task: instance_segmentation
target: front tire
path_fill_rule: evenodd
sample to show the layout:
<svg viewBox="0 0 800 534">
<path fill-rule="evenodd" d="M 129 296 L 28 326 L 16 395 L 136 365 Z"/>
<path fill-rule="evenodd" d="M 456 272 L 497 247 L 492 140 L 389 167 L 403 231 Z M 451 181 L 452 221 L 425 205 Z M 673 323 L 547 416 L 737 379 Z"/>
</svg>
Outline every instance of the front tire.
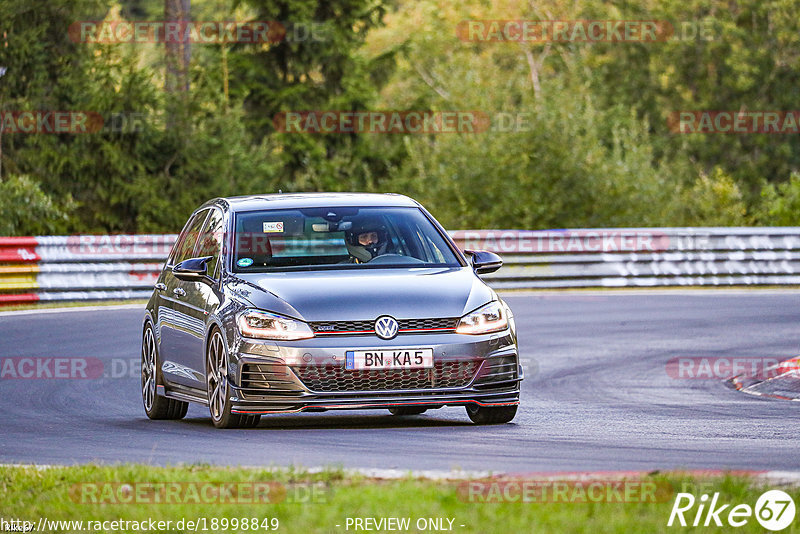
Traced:
<svg viewBox="0 0 800 534">
<path fill-rule="evenodd" d="M 514 419 L 518 406 L 516 405 L 511 406 L 487 407 L 469 404 L 466 407 L 467 414 L 474 423 L 482 425 L 495 424 L 502 424 L 507 423 Z"/>
<path fill-rule="evenodd" d="M 157 395 L 157 387 L 160 381 L 159 362 L 158 352 L 152 325 L 148 322 L 143 333 L 141 357 L 141 385 L 143 404 L 146 414 L 150 419 L 159 420 L 175 420 L 182 419 L 188 411 L 188 403 L 181 401 Z"/>
<path fill-rule="evenodd" d="M 224 429 L 237 428 L 251 428 L 257 426 L 260 420 L 260 414 L 237 414 L 231 413 L 232 405 L 230 399 L 230 384 L 228 374 L 228 355 L 226 346 L 219 330 L 215 328 L 210 336 L 207 351 L 206 368 L 208 403 L 212 420 L 215 427 Z"/>
</svg>

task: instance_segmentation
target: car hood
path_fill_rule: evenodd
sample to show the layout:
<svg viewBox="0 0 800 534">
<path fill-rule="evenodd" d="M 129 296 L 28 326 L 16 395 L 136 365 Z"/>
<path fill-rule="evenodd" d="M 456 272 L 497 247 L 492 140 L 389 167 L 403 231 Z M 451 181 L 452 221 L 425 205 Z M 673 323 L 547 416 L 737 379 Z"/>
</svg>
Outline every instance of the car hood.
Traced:
<svg viewBox="0 0 800 534">
<path fill-rule="evenodd" d="M 353 320 L 372 320 L 381 315 L 390 315 L 399 319 L 443 317 L 458 317 L 494 299 L 496 294 L 468 268 L 452 268 L 377 269 L 293 272 L 236 274 L 229 283 L 234 290 L 258 308 L 310 321 Z"/>
</svg>

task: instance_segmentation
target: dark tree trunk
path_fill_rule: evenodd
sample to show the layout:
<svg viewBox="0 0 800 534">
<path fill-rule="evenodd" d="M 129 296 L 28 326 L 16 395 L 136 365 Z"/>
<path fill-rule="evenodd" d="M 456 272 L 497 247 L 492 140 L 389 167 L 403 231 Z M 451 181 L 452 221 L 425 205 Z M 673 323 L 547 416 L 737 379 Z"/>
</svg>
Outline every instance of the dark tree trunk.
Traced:
<svg viewBox="0 0 800 534">
<path fill-rule="evenodd" d="M 180 40 L 166 39 L 166 65 L 165 88 L 168 92 L 189 91 L 189 67 L 191 56 L 191 44 L 188 40 L 183 38 L 187 36 L 185 25 L 181 25 Z M 190 21 L 190 0 L 165 0 L 165 21 L 186 23 Z"/>
</svg>

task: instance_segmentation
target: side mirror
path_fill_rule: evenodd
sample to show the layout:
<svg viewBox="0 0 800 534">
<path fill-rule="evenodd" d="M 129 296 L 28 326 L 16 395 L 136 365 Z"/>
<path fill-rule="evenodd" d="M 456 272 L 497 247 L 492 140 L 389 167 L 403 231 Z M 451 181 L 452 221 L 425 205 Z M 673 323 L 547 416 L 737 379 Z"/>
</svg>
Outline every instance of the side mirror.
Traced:
<svg viewBox="0 0 800 534">
<path fill-rule="evenodd" d="M 473 268 L 477 274 L 487 274 L 497 271 L 503 264 L 502 259 L 495 253 L 487 251 L 476 251 L 466 250 L 465 253 L 471 256 L 471 263 Z"/>
<path fill-rule="evenodd" d="M 208 275 L 208 268 L 207 264 L 214 256 L 204 256 L 206 257 L 193 258 L 187 259 L 175 265 L 172 270 L 175 277 L 184 281 L 209 283 L 213 281 Z"/>
</svg>

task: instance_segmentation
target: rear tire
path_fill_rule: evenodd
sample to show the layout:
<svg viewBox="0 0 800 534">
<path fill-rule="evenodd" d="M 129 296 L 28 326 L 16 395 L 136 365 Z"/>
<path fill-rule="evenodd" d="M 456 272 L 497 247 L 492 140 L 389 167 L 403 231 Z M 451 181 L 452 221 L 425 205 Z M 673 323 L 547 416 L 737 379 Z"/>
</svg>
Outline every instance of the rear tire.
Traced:
<svg viewBox="0 0 800 534">
<path fill-rule="evenodd" d="M 181 401 L 157 395 L 157 386 L 162 383 L 157 346 L 152 325 L 148 321 L 143 334 L 141 356 L 141 382 L 143 406 L 148 417 L 155 420 L 175 420 L 182 419 L 188 411 L 188 403 Z"/>
<path fill-rule="evenodd" d="M 502 424 L 507 423 L 513 420 L 516 414 L 518 406 L 485 407 L 476 405 L 466 405 L 467 414 L 474 423 L 482 425 L 493 424 Z"/>
<path fill-rule="evenodd" d="M 427 408 L 409 407 L 396 407 L 394 408 L 389 408 L 390 413 L 395 416 L 408 416 L 419 415 L 427 411 Z"/>
<path fill-rule="evenodd" d="M 231 413 L 232 405 L 230 399 L 230 385 L 228 375 L 228 355 L 226 346 L 219 330 L 215 328 L 210 336 L 207 350 L 206 367 L 208 402 L 212 420 L 215 427 L 223 429 L 242 428 L 252 428 L 258 425 L 261 416 L 257 414 L 237 414 Z"/>
</svg>

